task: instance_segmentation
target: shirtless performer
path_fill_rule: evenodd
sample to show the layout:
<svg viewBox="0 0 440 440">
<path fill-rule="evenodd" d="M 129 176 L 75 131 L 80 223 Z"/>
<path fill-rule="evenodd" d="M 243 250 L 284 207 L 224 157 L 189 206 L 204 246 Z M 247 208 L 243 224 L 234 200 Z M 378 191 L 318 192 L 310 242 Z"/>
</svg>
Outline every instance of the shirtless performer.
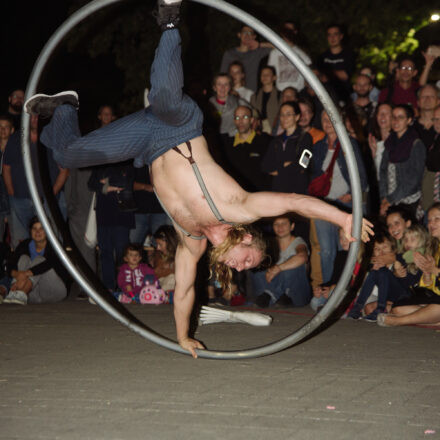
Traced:
<svg viewBox="0 0 440 440">
<path fill-rule="evenodd" d="M 320 200 L 303 195 L 265 192 L 247 193 L 215 163 L 208 151 L 206 141 L 202 134 L 202 113 L 196 104 L 182 92 L 183 84 L 180 37 L 177 27 L 181 0 L 158 0 L 157 20 L 163 31 L 151 69 L 151 90 L 149 96 L 150 106 L 101 128 L 83 137 L 80 136 L 77 113 L 78 99 L 76 92 L 62 92 L 53 96 L 39 94 L 32 97 L 24 104 L 28 113 L 52 118 L 41 134 L 41 142 L 53 150 L 55 161 L 65 168 L 76 168 L 123 161 L 134 157 L 135 166 L 149 165 L 156 194 L 171 217 L 180 239 L 175 258 L 176 282 L 174 301 L 174 311 L 178 343 L 197 358 L 196 350 L 205 348 L 200 342 L 189 337 L 189 323 L 195 297 L 194 286 L 197 264 L 207 247 L 207 239 L 214 245 L 211 260 L 214 270 L 226 284 L 230 278 L 231 268 L 240 271 L 258 266 L 265 253 L 263 242 L 248 225 L 263 217 L 279 216 L 287 212 L 295 212 L 306 217 L 323 219 L 342 227 L 351 241 L 352 216 Z M 364 220 L 361 239 L 368 242 L 372 225 Z"/>
</svg>

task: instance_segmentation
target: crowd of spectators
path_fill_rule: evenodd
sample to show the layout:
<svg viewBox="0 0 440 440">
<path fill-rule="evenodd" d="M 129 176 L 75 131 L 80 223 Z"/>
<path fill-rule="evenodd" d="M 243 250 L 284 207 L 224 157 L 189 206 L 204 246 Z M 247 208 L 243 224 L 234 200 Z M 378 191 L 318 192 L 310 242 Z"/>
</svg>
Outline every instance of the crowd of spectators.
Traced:
<svg viewBox="0 0 440 440">
<path fill-rule="evenodd" d="M 399 325 L 384 315 L 391 310 L 402 317 L 417 312 L 420 322 L 440 323 L 439 257 L 440 219 L 440 90 L 431 71 L 437 57 L 429 51 L 424 52 L 424 65 L 419 67 L 412 56 L 404 54 L 391 63 L 385 85 L 380 88 L 373 67 L 357 65 L 355 52 L 345 43 L 344 26 L 330 24 L 326 30 L 328 49 L 313 60 L 298 43 L 300 37 L 294 22 L 287 21 L 280 26 L 279 34 L 295 53 L 319 78 L 340 112 L 347 130 L 359 172 L 364 214 L 375 222 L 376 236 L 373 246 L 360 252 L 353 279 L 366 276 L 360 294 L 347 316 L 354 319 L 379 320 L 382 325 Z M 319 196 L 343 210 L 352 209 L 352 192 L 346 159 L 331 120 L 313 89 L 298 70 L 277 48 L 259 39 L 254 30 L 245 25 L 237 32 L 238 46 L 225 50 L 218 71 L 212 79 L 212 90 L 194 96 L 205 113 L 205 127 L 212 155 L 246 191 L 271 191 Z M 131 161 L 82 169 L 66 170 L 57 165 L 50 154 L 38 141 L 38 118 L 31 117 L 31 151 L 39 194 L 46 208 L 55 200 L 69 233 L 60 232 L 66 248 L 75 246 L 92 270 L 98 272 L 107 291 L 122 302 L 160 303 L 171 302 L 174 285 L 174 256 L 177 239 L 171 224 L 155 196 L 147 167 L 135 169 Z M 310 305 L 315 311 L 325 305 L 343 269 L 349 243 L 334 224 L 283 215 L 258 225 L 270 244 L 265 266 L 234 276 L 232 291 L 223 291 L 215 279 L 202 279 L 202 296 L 210 303 L 226 305 L 253 303 L 262 309 L 269 306 L 290 307 Z M 0 284 L 0 299 L 5 302 L 28 303 L 59 301 L 69 294 L 81 298 L 82 290 L 68 279 L 47 241 L 45 232 L 37 219 L 25 176 L 19 130 L 24 97 L 23 90 L 13 90 L 9 97 L 7 111 L 0 116 L 1 177 L 0 182 L 0 232 L 3 269 Z M 97 247 L 85 245 L 84 235 L 92 202 L 97 226 Z M 101 128 L 117 118 L 111 105 L 101 105 L 96 118 Z M 316 194 L 312 183 L 326 173 L 330 175 L 330 184 L 325 194 Z M 420 309 L 420 305 L 433 304 L 428 313 Z"/>
</svg>

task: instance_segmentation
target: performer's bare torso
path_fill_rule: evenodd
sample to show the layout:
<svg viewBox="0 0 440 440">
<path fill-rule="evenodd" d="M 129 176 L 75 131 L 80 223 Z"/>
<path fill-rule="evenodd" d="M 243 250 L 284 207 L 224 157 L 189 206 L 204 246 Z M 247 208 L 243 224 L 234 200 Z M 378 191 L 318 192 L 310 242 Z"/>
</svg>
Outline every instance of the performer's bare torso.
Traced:
<svg viewBox="0 0 440 440">
<path fill-rule="evenodd" d="M 216 219 L 205 198 L 191 166 L 188 160 L 174 150 L 170 150 L 153 162 L 151 170 L 153 184 L 158 195 L 175 222 L 193 235 L 199 236 L 205 234 L 208 230 L 226 227 Z M 255 220 L 244 211 L 242 205 L 248 194 L 226 173 L 215 162 L 209 152 L 205 138 L 202 136 L 191 140 L 193 157 L 199 169 L 209 193 L 221 214 L 226 221 L 236 223 L 249 223 Z M 188 148 L 185 143 L 178 146 L 184 156 L 189 156 Z"/>
</svg>

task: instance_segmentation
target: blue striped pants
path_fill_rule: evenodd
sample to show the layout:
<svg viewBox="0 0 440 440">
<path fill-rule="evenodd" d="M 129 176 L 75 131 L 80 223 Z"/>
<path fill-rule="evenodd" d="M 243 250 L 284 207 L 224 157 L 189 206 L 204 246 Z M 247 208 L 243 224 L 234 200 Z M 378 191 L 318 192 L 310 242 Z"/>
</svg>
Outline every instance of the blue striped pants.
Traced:
<svg viewBox="0 0 440 440">
<path fill-rule="evenodd" d="M 66 168 L 78 168 L 108 163 L 115 163 L 134 158 L 134 165 L 138 167 L 148 164 L 175 146 L 201 135 L 203 119 L 202 114 L 196 103 L 183 93 L 183 72 L 181 58 L 180 34 L 176 28 L 164 32 L 160 40 L 151 69 L 151 90 L 149 95 L 150 107 L 139 111 L 81 137 L 79 128 L 77 111 L 71 105 L 62 105 L 57 108 L 49 124 L 43 129 L 41 137 L 42 143 L 53 150 L 55 162 Z"/>
</svg>

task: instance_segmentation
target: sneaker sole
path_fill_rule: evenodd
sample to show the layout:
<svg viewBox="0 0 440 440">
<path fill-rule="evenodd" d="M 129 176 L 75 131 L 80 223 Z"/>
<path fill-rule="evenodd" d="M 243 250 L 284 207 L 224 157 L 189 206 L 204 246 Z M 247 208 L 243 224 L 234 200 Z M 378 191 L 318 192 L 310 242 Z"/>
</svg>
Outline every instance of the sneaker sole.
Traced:
<svg viewBox="0 0 440 440">
<path fill-rule="evenodd" d="M 23 305 L 23 306 L 28 304 L 25 302 L 14 299 L 10 299 L 6 301 L 3 302 L 5 303 L 14 304 Z"/>
<path fill-rule="evenodd" d="M 79 100 L 78 95 L 75 91 L 65 91 L 54 95 L 38 94 L 34 95 L 26 101 L 24 105 L 24 109 L 28 114 L 33 115 L 38 115 L 44 118 L 51 117 L 56 107 L 62 104 L 70 104 L 77 108 L 79 104 Z"/>
</svg>

